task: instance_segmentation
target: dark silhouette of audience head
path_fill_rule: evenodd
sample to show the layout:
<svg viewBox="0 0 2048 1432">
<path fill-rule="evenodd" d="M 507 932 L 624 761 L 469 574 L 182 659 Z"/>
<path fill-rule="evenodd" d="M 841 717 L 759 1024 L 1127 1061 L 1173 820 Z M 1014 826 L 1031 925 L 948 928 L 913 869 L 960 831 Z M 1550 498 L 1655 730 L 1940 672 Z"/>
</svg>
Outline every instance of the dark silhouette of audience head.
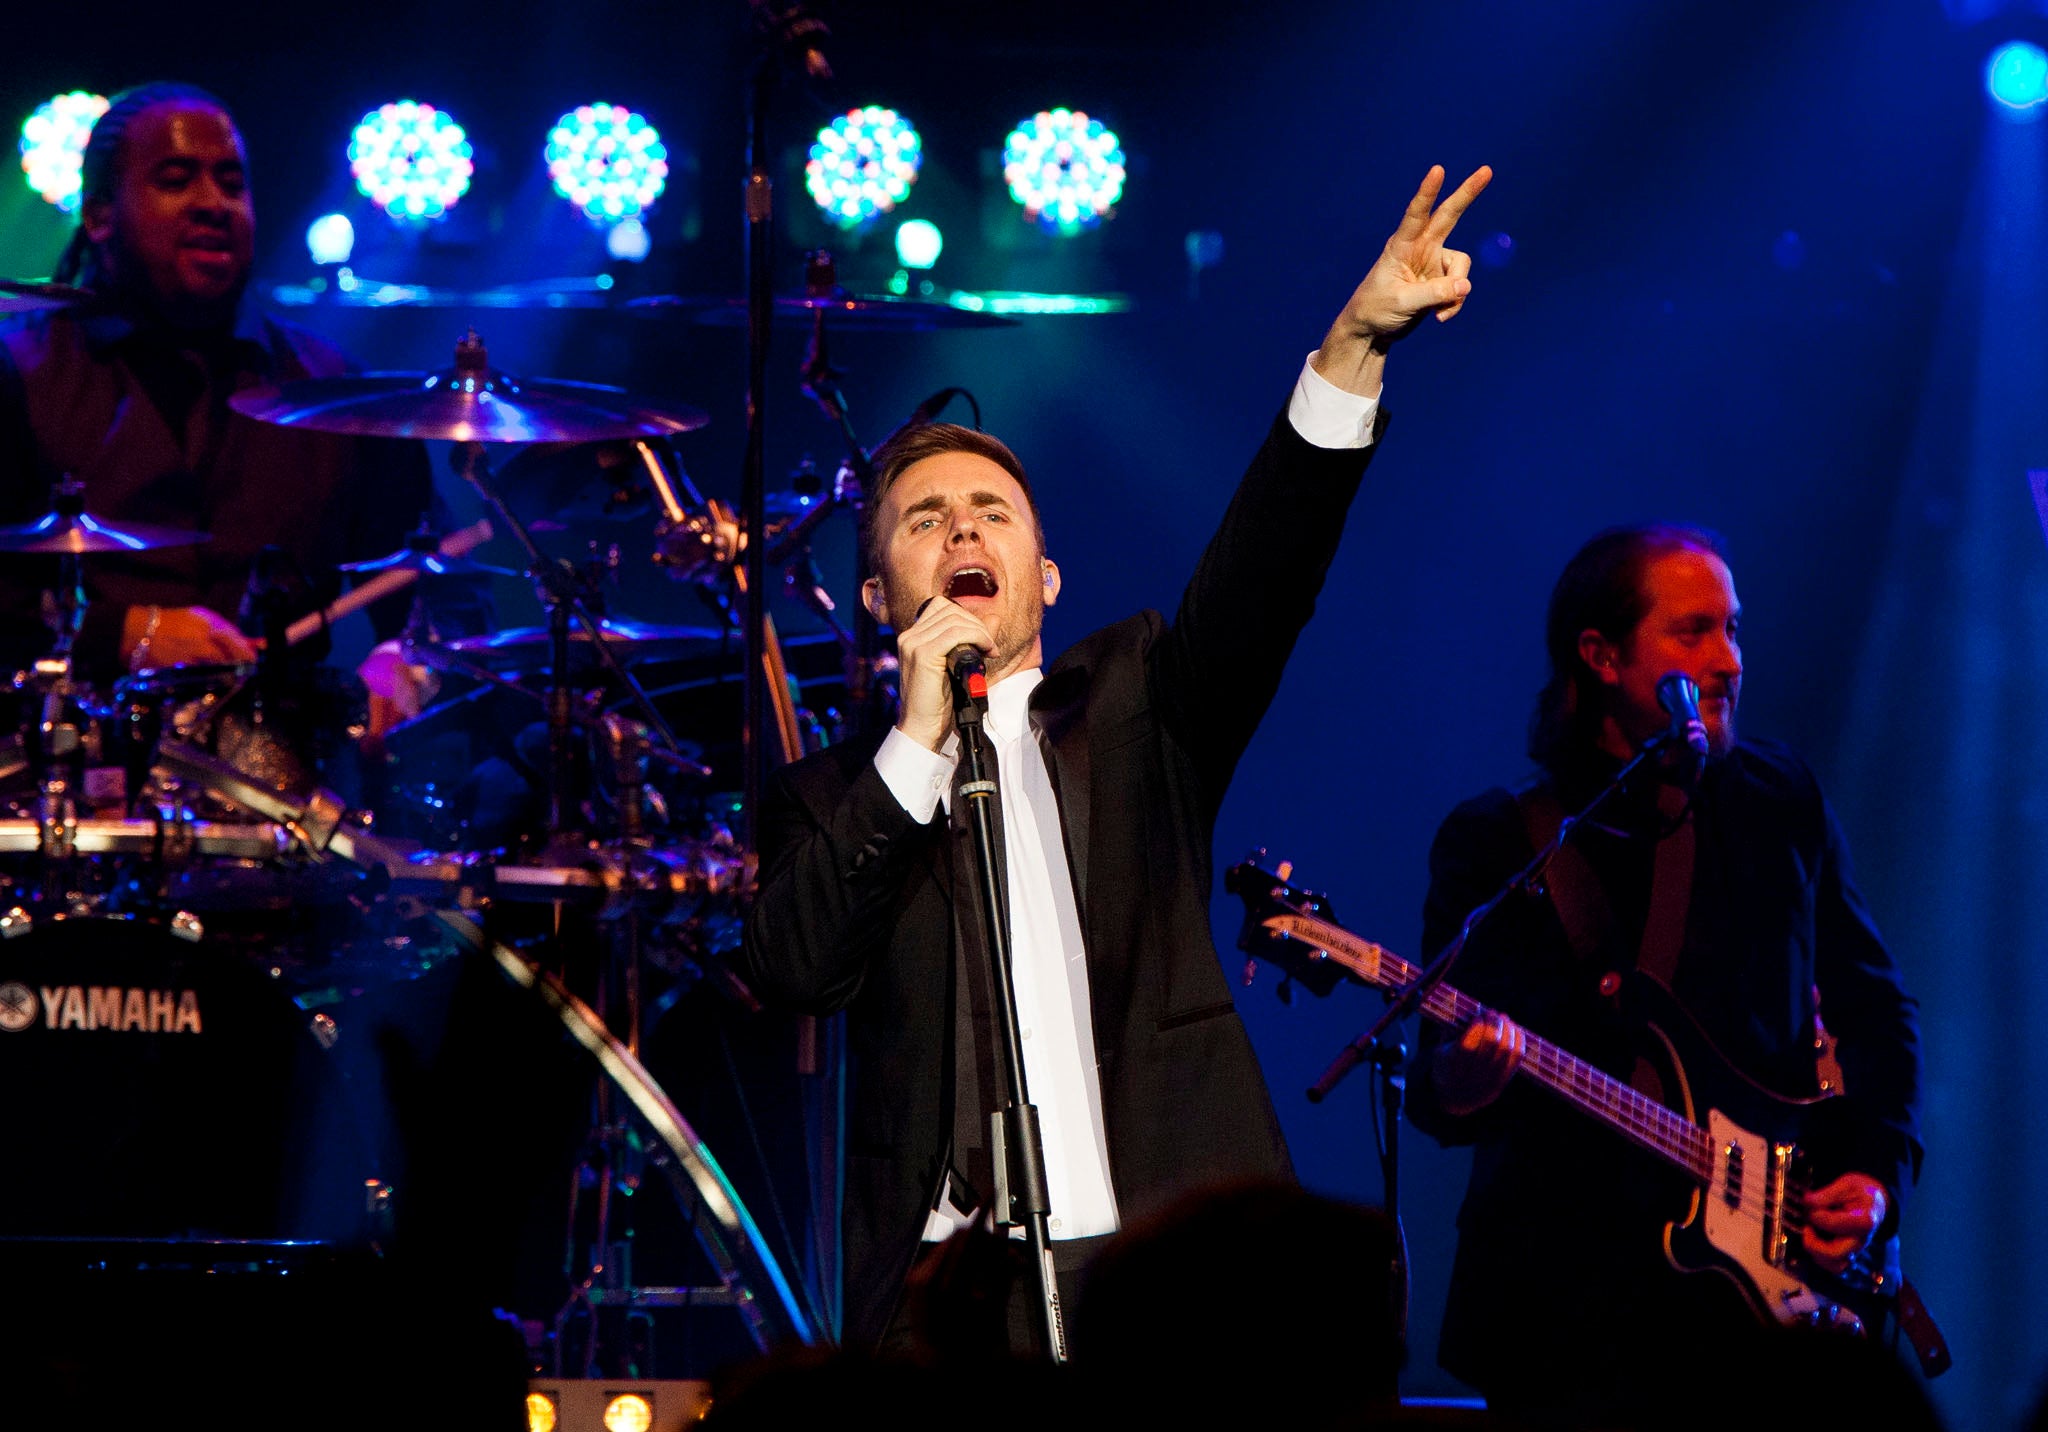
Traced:
<svg viewBox="0 0 2048 1432">
<path fill-rule="evenodd" d="M 1088 1272 L 1071 1323 L 1075 1368 L 1100 1395 L 1207 1425 L 1227 1425 L 1242 1416 L 1252 1425 L 1300 1428 L 1359 1426 L 1383 1418 L 1397 1406 L 1396 1379 L 1405 1359 L 1405 1288 L 1395 1227 L 1382 1212 L 1314 1195 L 1288 1183 L 1228 1185 L 1191 1196 L 1131 1226 L 1103 1249 Z"/>
</svg>

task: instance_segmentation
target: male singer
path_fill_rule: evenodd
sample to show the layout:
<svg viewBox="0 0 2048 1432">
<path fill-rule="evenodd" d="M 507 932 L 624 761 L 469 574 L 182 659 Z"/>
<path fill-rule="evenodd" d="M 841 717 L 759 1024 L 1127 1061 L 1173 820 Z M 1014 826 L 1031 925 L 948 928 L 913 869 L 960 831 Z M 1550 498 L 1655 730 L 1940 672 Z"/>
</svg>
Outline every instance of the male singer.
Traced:
<svg viewBox="0 0 2048 1432">
<path fill-rule="evenodd" d="M 852 1066 L 845 1225 L 847 1340 L 872 1344 L 887 1331 L 912 1263 L 953 1230 L 981 1218 L 991 1194 L 987 1120 L 995 1099 L 986 986 L 957 932 L 981 918 L 964 835 L 947 819 L 957 756 L 946 656 L 964 643 L 984 652 L 989 688 L 986 732 L 999 774 L 1016 993 L 1028 1094 L 1042 1115 L 1055 1256 L 1064 1276 L 1096 1240 L 1199 1182 L 1290 1171 L 1283 1138 L 1210 939 L 1211 839 L 1216 812 L 1333 560 L 1345 514 L 1385 423 L 1377 401 L 1388 348 L 1429 316 L 1451 319 L 1470 293 L 1470 258 L 1443 245 L 1492 172 L 1482 167 L 1438 205 L 1444 172 L 1436 167 L 1315 353 L 1237 490 L 1171 621 L 1149 610 L 1089 635 L 1045 667 L 1039 639 L 1043 612 L 1062 591 L 1022 465 L 1001 442 L 950 424 L 913 429 L 878 457 L 868 538 L 875 576 L 862 595 L 878 620 L 897 627 L 903 685 L 902 718 L 881 743 L 824 750 L 777 773 L 762 811 L 760 892 L 745 933 L 748 975 L 767 997 L 804 1010 L 848 1009 Z"/>
</svg>

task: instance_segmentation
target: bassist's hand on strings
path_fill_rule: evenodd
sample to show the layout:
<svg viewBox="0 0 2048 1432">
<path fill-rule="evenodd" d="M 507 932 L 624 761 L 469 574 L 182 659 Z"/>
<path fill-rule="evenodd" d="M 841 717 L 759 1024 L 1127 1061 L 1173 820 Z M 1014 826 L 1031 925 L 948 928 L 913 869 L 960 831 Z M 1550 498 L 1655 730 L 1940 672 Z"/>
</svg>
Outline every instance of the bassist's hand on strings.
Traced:
<svg viewBox="0 0 2048 1432">
<path fill-rule="evenodd" d="M 1430 1071 L 1440 1107 L 1453 1116 L 1470 1115 L 1494 1101 L 1507 1087 L 1525 1052 L 1526 1037 L 1522 1028 L 1504 1015 L 1488 1014 L 1468 1024 L 1455 1041 L 1437 1046 Z"/>
<path fill-rule="evenodd" d="M 1852 1256 L 1866 1247 L 1888 1212 L 1888 1197 L 1883 1185 L 1867 1175 L 1848 1172 L 1806 1198 L 1806 1223 L 1802 1233 L 1805 1251 L 1812 1260 L 1830 1272 L 1841 1273 Z"/>
</svg>

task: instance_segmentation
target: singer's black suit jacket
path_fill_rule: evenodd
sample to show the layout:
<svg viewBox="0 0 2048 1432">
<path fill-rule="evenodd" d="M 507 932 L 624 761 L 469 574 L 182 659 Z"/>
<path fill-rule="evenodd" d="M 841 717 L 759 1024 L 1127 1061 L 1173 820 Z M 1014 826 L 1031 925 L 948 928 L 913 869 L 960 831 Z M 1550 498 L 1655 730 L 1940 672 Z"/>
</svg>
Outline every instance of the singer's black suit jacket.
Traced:
<svg viewBox="0 0 2048 1432">
<path fill-rule="evenodd" d="M 1170 622 L 1150 610 L 1086 636 L 1051 665 L 1030 703 L 1055 784 L 1085 938 L 1112 1178 L 1123 1219 L 1142 1216 L 1182 1190 L 1218 1178 L 1290 1175 L 1284 1140 L 1210 936 L 1209 906 L 1213 821 L 1234 768 L 1271 699 L 1297 635 L 1310 616 L 1371 448 L 1327 451 L 1304 442 L 1282 415 L 1253 461 Z M 746 971 L 766 998 L 817 1013 L 847 1008 L 852 1063 L 845 1214 L 846 1340 L 871 1343 L 885 1327 L 949 1160 L 953 879 L 943 820 L 914 824 L 874 768 L 872 743 L 821 751 L 776 773 L 763 803 L 761 888 L 745 932 Z"/>
</svg>

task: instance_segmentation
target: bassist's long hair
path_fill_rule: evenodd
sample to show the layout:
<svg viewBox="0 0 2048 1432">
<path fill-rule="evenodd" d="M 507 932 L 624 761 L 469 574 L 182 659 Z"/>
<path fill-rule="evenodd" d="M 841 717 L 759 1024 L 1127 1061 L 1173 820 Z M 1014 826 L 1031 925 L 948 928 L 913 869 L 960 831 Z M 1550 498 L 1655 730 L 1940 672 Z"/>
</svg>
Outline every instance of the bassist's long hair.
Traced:
<svg viewBox="0 0 2048 1432">
<path fill-rule="evenodd" d="M 1554 771 L 1563 757 L 1590 750 L 1597 743 L 1602 709 L 1602 685 L 1579 653 L 1579 635 L 1591 628 L 1617 644 L 1626 642 L 1649 609 L 1642 578 L 1652 560 L 1670 553 L 1691 550 L 1727 559 L 1721 537 L 1704 529 L 1665 522 L 1607 528 L 1583 545 L 1566 566 L 1553 591 L 1548 608 L 1545 637 L 1551 677 L 1538 696 L 1530 727 L 1528 753 L 1540 766 Z"/>
</svg>

